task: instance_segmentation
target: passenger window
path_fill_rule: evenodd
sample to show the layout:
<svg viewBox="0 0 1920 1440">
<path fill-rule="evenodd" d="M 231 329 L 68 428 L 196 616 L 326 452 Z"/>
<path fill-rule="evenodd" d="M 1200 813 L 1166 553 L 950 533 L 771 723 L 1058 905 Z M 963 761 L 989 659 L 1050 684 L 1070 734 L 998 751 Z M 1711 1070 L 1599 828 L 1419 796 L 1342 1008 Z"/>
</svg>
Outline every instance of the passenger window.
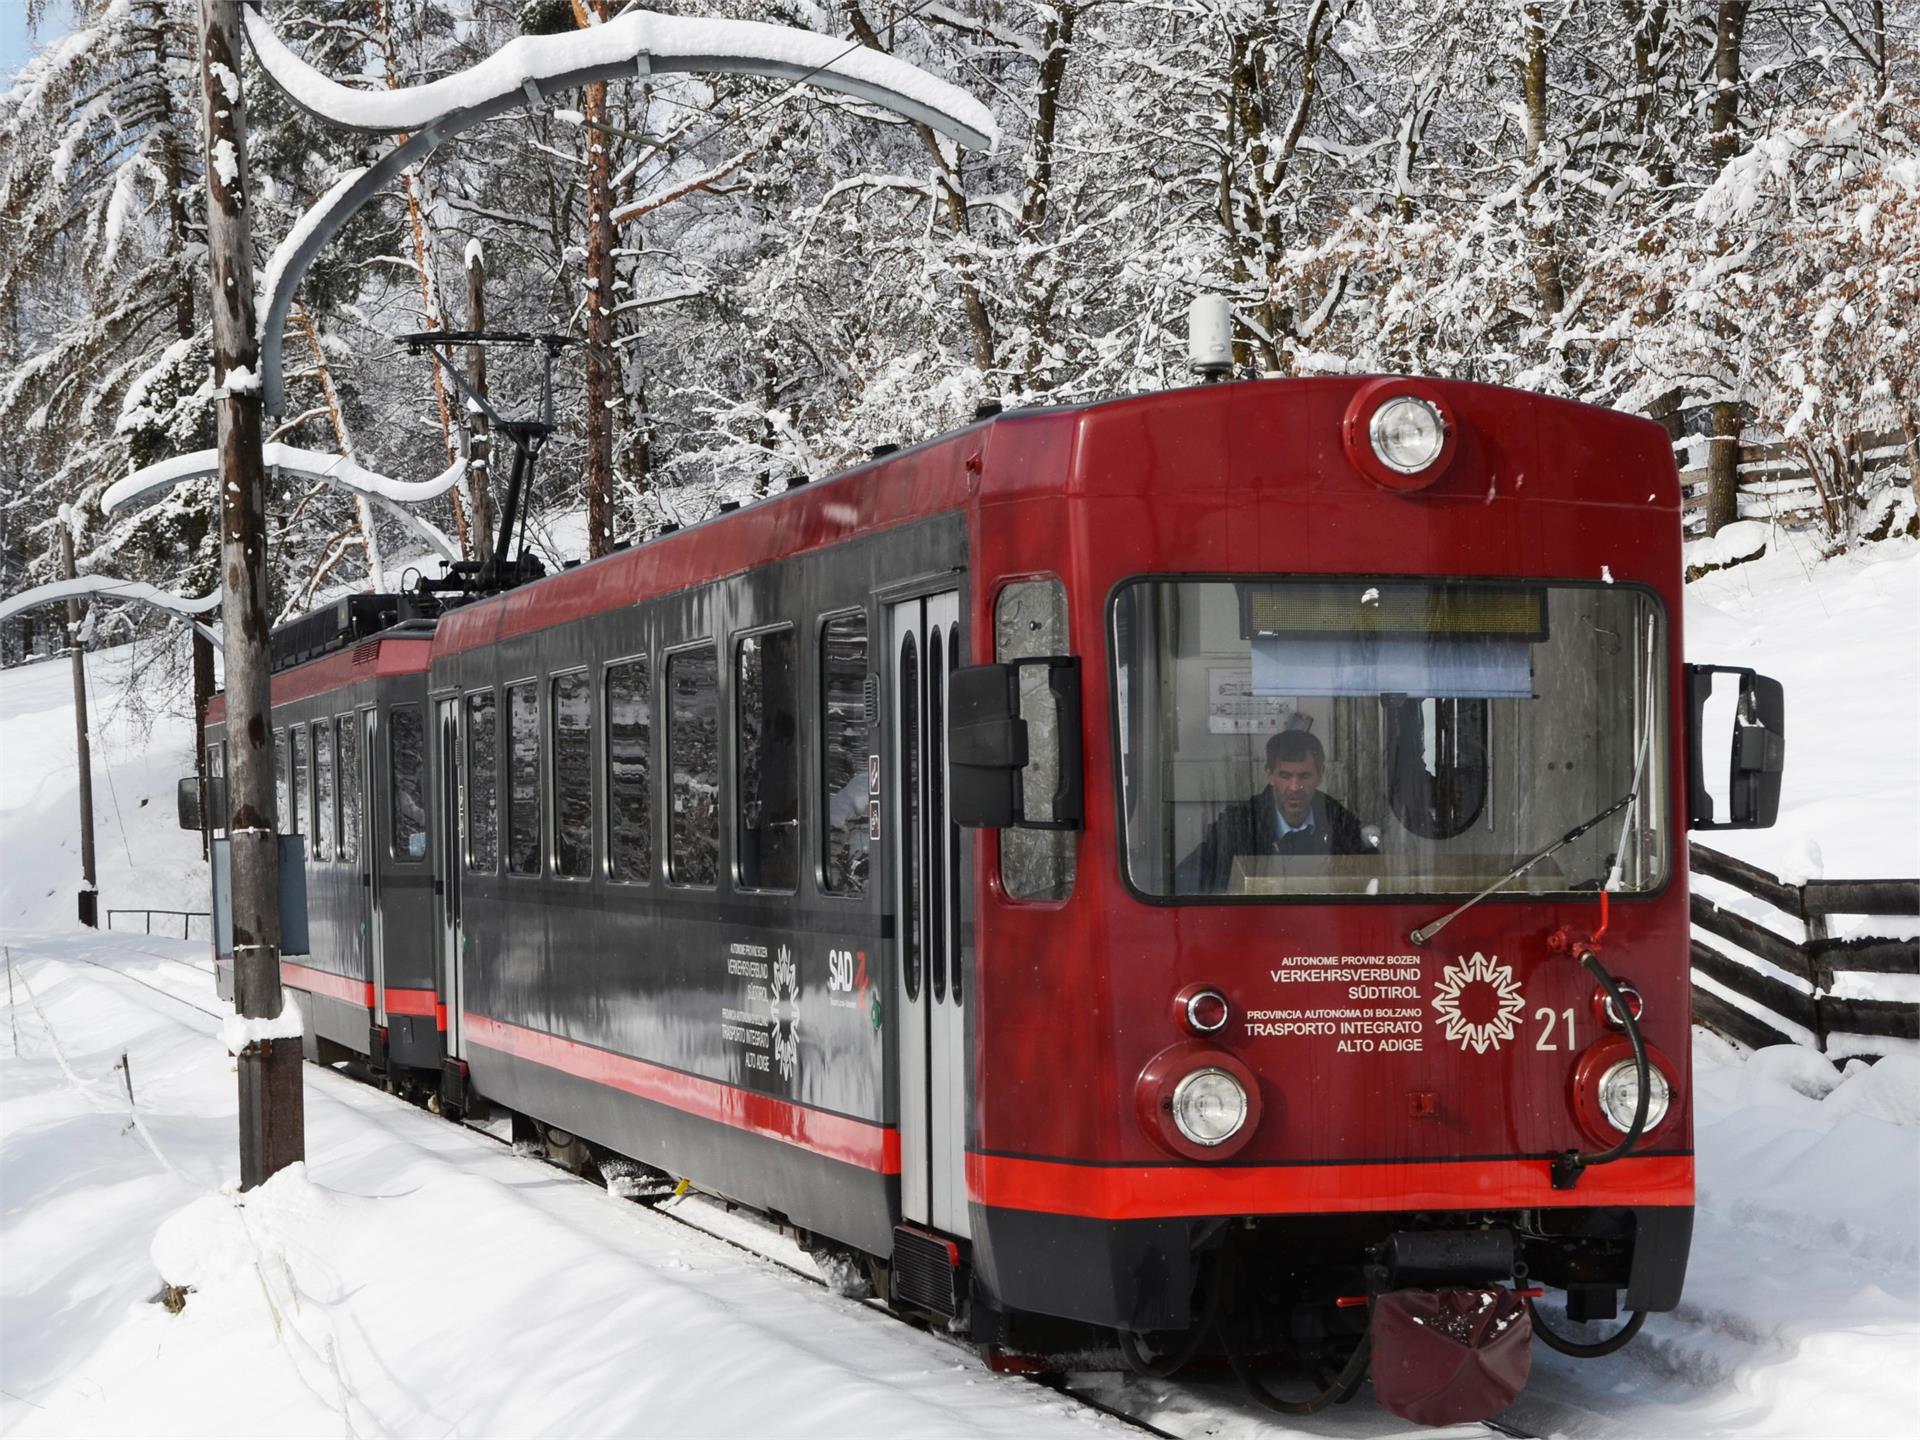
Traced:
<svg viewBox="0 0 1920 1440">
<path fill-rule="evenodd" d="M 1057 578 L 1009 584 L 999 593 L 995 613 L 995 653 L 998 662 L 1069 654 L 1065 589 Z M 1007 894 L 1016 899 L 1059 900 L 1071 894 L 1075 875 L 1076 831 L 1010 828 L 999 831 L 1001 878 Z M 1027 723 L 1029 762 L 1021 772 L 1023 810 L 1030 817 L 1051 817 L 1060 764 L 1058 716 L 1045 667 L 1029 666 L 1020 671 L 1020 708 Z"/>
<path fill-rule="evenodd" d="M 552 779 L 555 813 L 555 874 L 582 878 L 590 874 L 592 853 L 591 737 L 591 690 L 589 676 L 582 671 L 555 677 L 551 683 L 550 698 L 553 741 Z"/>
<path fill-rule="evenodd" d="M 717 882 L 719 843 L 719 770 L 717 748 L 717 659 L 711 647 L 680 652 L 669 657 L 666 676 L 669 693 L 668 739 L 671 792 L 668 860 L 670 878 L 677 884 L 711 886 Z"/>
<path fill-rule="evenodd" d="M 737 857 L 739 880 L 742 888 L 787 891 L 797 888 L 799 869 L 797 672 L 793 631 L 788 629 L 744 637 L 736 643 L 736 733 L 738 746 Z"/>
<path fill-rule="evenodd" d="M 410 704 L 393 706 L 388 715 L 390 819 L 390 845 L 393 858 L 407 863 L 426 859 L 428 834 L 424 747 L 425 737 L 422 707 Z"/>
<path fill-rule="evenodd" d="M 477 872 L 494 872 L 498 863 L 498 748 L 496 698 L 491 690 L 470 693 L 466 698 L 467 740 L 467 868 Z"/>
<path fill-rule="evenodd" d="M 341 828 L 339 858 L 344 862 L 355 862 L 360 854 L 359 836 L 362 808 L 362 778 L 358 763 L 357 716 L 350 714 L 337 719 L 340 777 Z"/>
<path fill-rule="evenodd" d="M 316 860 L 328 860 L 332 857 L 335 822 L 333 783 L 333 753 L 331 720 L 314 723 L 313 734 L 315 782 L 314 837 L 313 853 Z"/>
<path fill-rule="evenodd" d="M 308 783 L 308 739 L 306 726 L 294 726 L 289 730 L 290 746 L 291 780 L 288 833 L 304 834 L 303 815 L 309 808 Z M 311 841 L 308 847 L 309 859 L 311 855 Z"/>
<path fill-rule="evenodd" d="M 604 686 L 607 736 L 608 870 L 612 880 L 647 881 L 651 868 L 651 710 L 648 660 L 643 658 L 608 666 Z"/>
<path fill-rule="evenodd" d="M 870 865 L 870 756 L 877 757 L 867 699 L 867 620 L 864 612 L 831 617 L 821 629 L 822 774 L 821 819 L 823 831 L 822 885 L 828 893 L 855 896 L 866 894 Z"/>
<path fill-rule="evenodd" d="M 294 817 L 290 807 L 289 760 L 286 731 L 277 729 L 273 734 L 276 798 L 276 814 L 279 832 L 283 834 L 295 833 L 297 826 L 293 822 Z"/>
<path fill-rule="evenodd" d="M 534 681 L 507 686 L 509 746 L 507 870 L 515 874 L 538 874 L 540 870 L 540 760 L 538 701 Z"/>
<path fill-rule="evenodd" d="M 1429 839 L 1448 839 L 1464 833 L 1482 814 L 1488 790 L 1488 700 L 1481 698 L 1402 698 L 1384 700 L 1389 807 L 1411 833 Z"/>
</svg>

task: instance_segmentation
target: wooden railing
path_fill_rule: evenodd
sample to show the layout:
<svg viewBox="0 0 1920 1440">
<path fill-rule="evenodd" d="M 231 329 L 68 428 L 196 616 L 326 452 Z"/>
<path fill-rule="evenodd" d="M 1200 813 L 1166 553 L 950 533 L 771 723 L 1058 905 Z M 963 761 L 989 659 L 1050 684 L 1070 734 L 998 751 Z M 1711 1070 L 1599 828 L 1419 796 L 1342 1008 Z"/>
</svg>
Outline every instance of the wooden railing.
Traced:
<svg viewBox="0 0 1920 1440">
<path fill-rule="evenodd" d="M 1740 519 L 1767 519 L 1786 526 L 1821 524 L 1824 506 L 1819 486 L 1804 457 L 1782 442 L 1739 447 L 1737 511 Z M 1886 489 L 1913 483 L 1905 438 L 1898 430 L 1861 437 L 1856 455 L 1858 499 L 1863 503 Z M 1682 469 L 1683 519 L 1689 535 L 1700 533 L 1705 521 L 1709 473 L 1703 468 Z"/>
<path fill-rule="evenodd" d="M 1771 924 L 1730 910 L 1697 892 L 1692 897 L 1693 1019 L 1726 1037 L 1753 1047 L 1795 1042 L 1840 1056 L 1878 1056 L 1890 1048 L 1885 1040 L 1920 1040 L 1920 1005 L 1912 1001 L 1833 994 L 1835 988 L 1858 990 L 1860 984 L 1835 984 L 1841 976 L 1920 976 L 1920 940 L 1869 935 L 1835 939 L 1830 934 L 1830 918 L 1842 915 L 1883 918 L 1920 916 L 1920 879 L 1817 880 L 1795 885 L 1742 861 L 1697 844 L 1691 847 L 1692 873 L 1760 900 L 1781 918 Z"/>
</svg>

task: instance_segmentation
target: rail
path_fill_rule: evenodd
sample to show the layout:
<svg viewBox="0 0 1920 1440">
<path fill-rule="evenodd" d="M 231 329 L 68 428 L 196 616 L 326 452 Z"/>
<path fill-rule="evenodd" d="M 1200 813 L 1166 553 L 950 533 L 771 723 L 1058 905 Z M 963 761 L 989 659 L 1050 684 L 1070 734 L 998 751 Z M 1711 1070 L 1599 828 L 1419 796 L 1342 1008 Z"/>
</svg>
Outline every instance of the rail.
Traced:
<svg viewBox="0 0 1920 1440">
<path fill-rule="evenodd" d="M 114 916 L 139 914 L 145 917 L 144 933 L 151 935 L 153 919 L 156 915 L 177 917 L 181 920 L 183 940 L 191 938 L 191 924 L 194 919 L 210 920 L 210 912 L 189 911 L 155 908 L 128 907 L 106 910 L 106 923 L 109 930 L 116 928 L 113 923 Z"/>
<path fill-rule="evenodd" d="M 1892 926 L 1905 934 L 1832 936 L 1832 916 L 1878 919 L 1920 917 L 1920 879 L 1787 881 L 1748 863 L 1696 844 L 1691 847 L 1692 875 L 1760 902 L 1771 913 L 1764 921 L 1728 907 L 1697 891 L 1691 896 L 1693 1019 L 1722 1035 L 1754 1048 L 1783 1043 L 1805 1044 L 1836 1057 L 1878 1057 L 1894 1047 L 1886 1041 L 1920 1041 L 1920 1002 L 1873 991 L 1920 994 L 1920 925 Z"/>
</svg>

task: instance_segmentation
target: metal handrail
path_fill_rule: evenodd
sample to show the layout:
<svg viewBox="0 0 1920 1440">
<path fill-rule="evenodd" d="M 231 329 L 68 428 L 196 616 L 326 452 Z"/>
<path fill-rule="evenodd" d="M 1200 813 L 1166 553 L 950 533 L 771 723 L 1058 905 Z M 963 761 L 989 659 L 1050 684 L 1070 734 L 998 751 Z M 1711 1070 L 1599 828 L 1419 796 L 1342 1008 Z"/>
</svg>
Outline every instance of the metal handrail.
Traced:
<svg viewBox="0 0 1920 1440">
<path fill-rule="evenodd" d="M 145 934 L 152 935 L 152 917 L 157 914 L 182 918 L 182 939 L 189 939 L 192 918 L 211 919 L 210 912 L 191 911 L 155 908 L 128 907 L 106 910 L 106 925 L 109 930 L 113 929 L 113 917 L 117 915 L 142 914 L 145 918 Z"/>
</svg>

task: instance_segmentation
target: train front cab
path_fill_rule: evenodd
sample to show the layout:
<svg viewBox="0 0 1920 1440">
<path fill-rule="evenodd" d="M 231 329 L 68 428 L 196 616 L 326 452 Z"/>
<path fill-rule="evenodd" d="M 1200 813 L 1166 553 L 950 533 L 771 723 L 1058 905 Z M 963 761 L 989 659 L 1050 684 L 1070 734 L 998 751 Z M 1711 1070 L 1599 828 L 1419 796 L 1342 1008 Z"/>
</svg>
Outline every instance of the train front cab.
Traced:
<svg viewBox="0 0 1920 1440">
<path fill-rule="evenodd" d="M 1711 790 L 1726 791 L 1735 823 L 1771 823 L 1781 752 L 1778 686 L 1743 675 L 1730 772 L 1702 759 L 1704 678 L 1681 666 L 1679 488 L 1665 432 L 1625 415 L 1475 385 L 1334 380 L 1212 387 L 1077 411 L 1073 435 L 1015 416 L 993 427 L 976 518 L 974 634 L 994 637 L 993 665 L 953 677 L 954 815 L 977 829 L 971 1050 L 979 1071 L 965 1160 L 973 1265 L 988 1304 L 1177 1339 L 1212 1321 L 1229 1350 L 1342 1344 L 1396 1297 L 1485 1286 L 1509 1310 L 1526 1284 L 1563 1288 L 1576 1320 L 1675 1306 L 1684 1274 L 1693 1207 L 1686 829 L 1711 821 Z M 1427 475 L 1378 464 L 1376 412 L 1405 394 L 1428 405 L 1445 442 Z M 1314 824 L 1336 852 L 1311 856 L 1311 831 L 1282 846 L 1269 743 L 1291 771 L 1320 770 Z M 1636 1044 L 1649 1065 L 1647 1109 L 1638 1116 Z"/>
<path fill-rule="evenodd" d="M 437 1079 L 442 1064 L 445 1011 L 440 1003 L 429 845 L 425 677 L 431 628 L 416 621 L 401 633 L 378 637 L 275 672 L 272 681 L 271 737 L 280 833 L 300 837 L 308 926 L 308 953 L 282 955 L 282 984 L 297 996 L 306 1018 L 306 1056 L 324 1063 L 361 1056 L 379 1069 Z M 218 793 L 228 765 L 223 695 L 208 706 L 208 767 Z M 231 955 L 216 957 L 220 994 L 232 998 Z"/>
</svg>

